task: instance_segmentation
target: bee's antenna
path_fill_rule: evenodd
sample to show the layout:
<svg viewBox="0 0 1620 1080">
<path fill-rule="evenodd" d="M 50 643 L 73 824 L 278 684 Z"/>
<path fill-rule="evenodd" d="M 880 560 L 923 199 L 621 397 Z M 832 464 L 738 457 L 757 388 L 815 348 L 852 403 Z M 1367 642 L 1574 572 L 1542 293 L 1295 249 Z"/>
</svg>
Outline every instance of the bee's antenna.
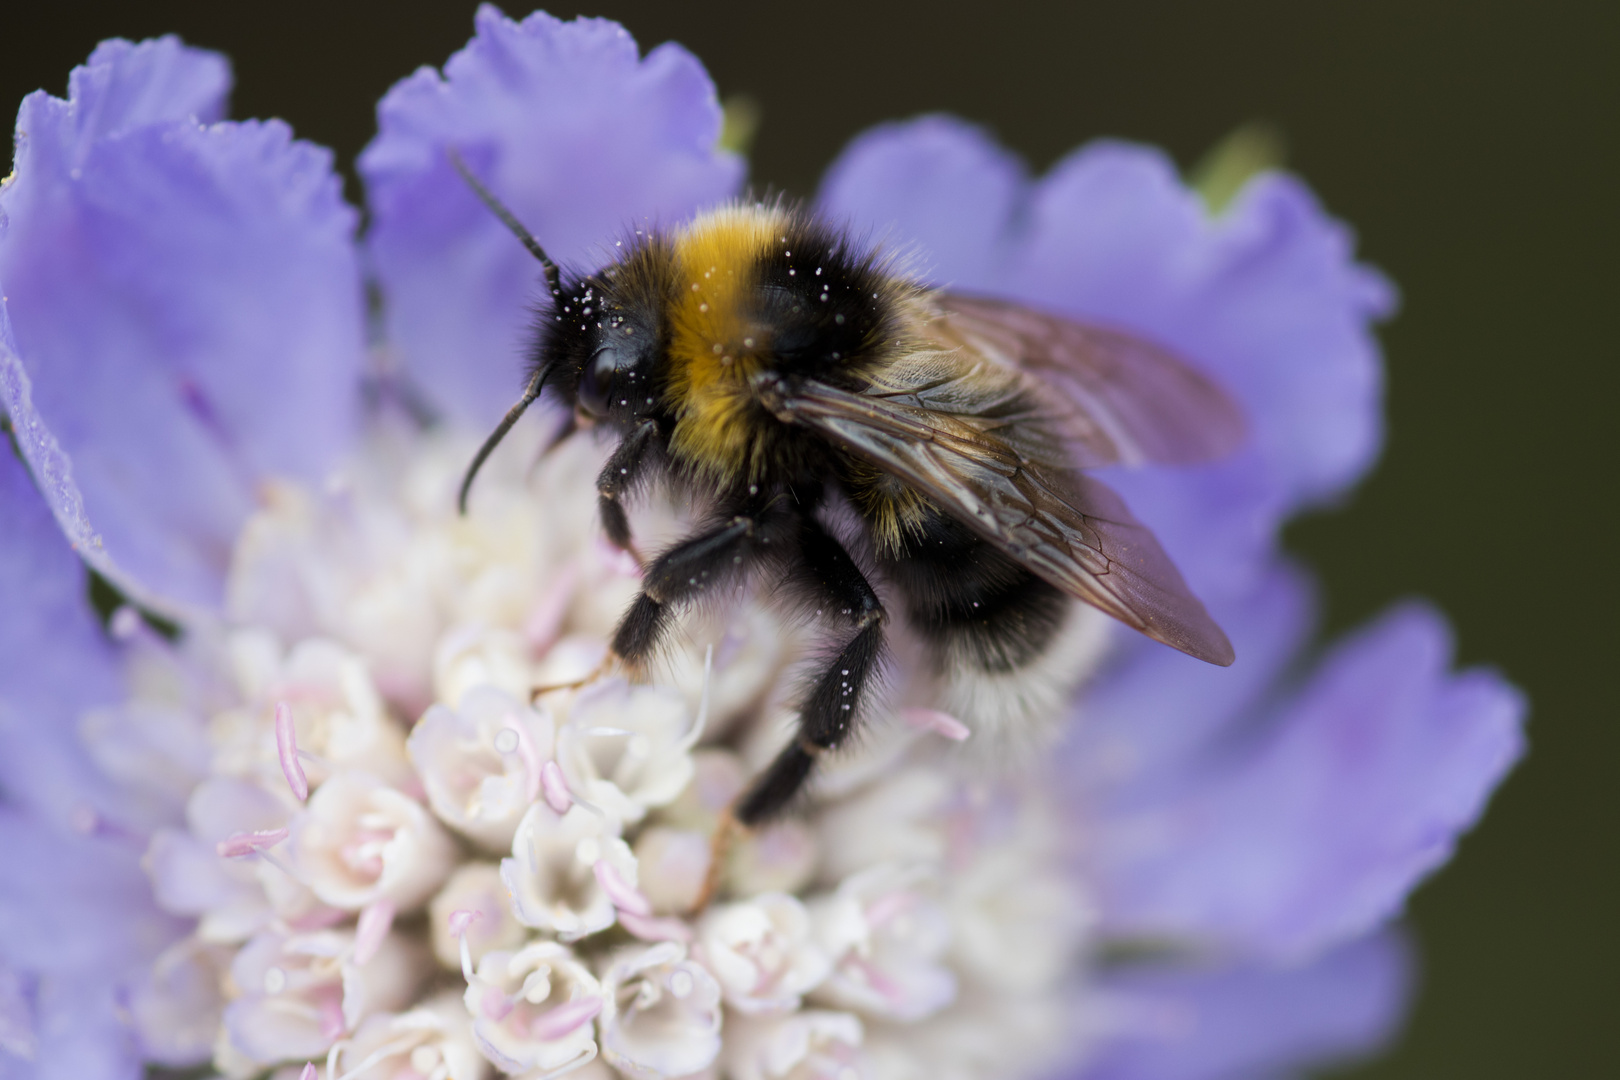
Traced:
<svg viewBox="0 0 1620 1080">
<path fill-rule="evenodd" d="M 507 412 L 481 446 L 466 470 L 458 495 L 458 511 L 465 516 L 470 489 L 475 477 L 485 461 L 533 401 L 540 396 L 548 369 L 543 367 L 536 371 L 521 397 Z"/>
<path fill-rule="evenodd" d="M 560 295 L 560 272 L 558 266 L 547 254 L 535 238 L 516 217 L 471 171 L 456 148 L 448 146 L 446 152 L 452 165 L 483 203 L 524 245 L 527 249 L 542 265 L 549 289 L 553 297 Z"/>
</svg>

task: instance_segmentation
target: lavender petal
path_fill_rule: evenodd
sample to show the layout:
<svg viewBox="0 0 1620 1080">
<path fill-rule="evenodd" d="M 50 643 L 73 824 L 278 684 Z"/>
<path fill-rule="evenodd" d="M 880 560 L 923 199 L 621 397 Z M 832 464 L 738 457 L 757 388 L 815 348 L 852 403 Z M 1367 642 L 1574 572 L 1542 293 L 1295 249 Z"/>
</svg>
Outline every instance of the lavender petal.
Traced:
<svg viewBox="0 0 1620 1080">
<path fill-rule="evenodd" d="M 1399 912 L 1411 888 L 1450 857 L 1458 836 L 1477 821 L 1492 790 L 1523 752 L 1524 697 L 1495 673 L 1481 669 L 1451 671 L 1451 641 L 1443 618 L 1415 602 L 1397 608 L 1333 649 L 1292 697 L 1227 729 L 1176 780 L 1138 793 L 1123 790 L 1096 829 L 1095 869 L 1103 896 L 1105 930 L 1110 934 L 1193 940 L 1259 957 L 1303 958 L 1366 932 Z"/>
<path fill-rule="evenodd" d="M 18 440 L 61 526 L 84 558 L 135 596 L 170 609 L 217 607 L 232 542 L 267 476 L 319 479 L 354 433 L 364 350 L 362 292 L 352 237 L 356 215 L 343 204 L 328 152 L 293 140 L 282 123 L 217 123 L 229 79 L 222 59 L 166 40 L 106 43 L 72 77 L 68 101 L 37 92 L 26 99 L 19 114 L 16 171 L 0 193 L 0 277 L 7 311 L 0 315 L 0 402 L 15 424 Z"/>
<path fill-rule="evenodd" d="M 439 408 L 459 420 L 486 426 L 502 413 L 522 387 L 521 361 L 535 304 L 544 299 L 539 265 L 475 197 L 450 164 L 447 152 L 452 146 L 560 264 L 588 269 L 606 262 L 631 228 L 675 224 L 696 210 L 732 195 L 743 174 L 743 162 L 717 148 L 722 113 L 711 81 L 695 57 L 671 42 L 640 56 L 631 35 L 609 20 L 583 18 L 566 23 L 539 12 L 517 24 L 487 5 L 476 16 L 476 37 L 438 72 L 425 67 L 392 88 L 379 106 L 379 134 L 359 159 L 373 216 L 368 248 L 386 300 L 386 327 L 397 360 Z"/>
<path fill-rule="evenodd" d="M 1163 967 L 1121 971 L 1104 981 L 1104 989 L 1118 996 L 1134 1027 L 1104 1045 L 1098 1058 L 1075 1080 L 1245 1080 L 1296 1075 L 1299 1069 L 1370 1054 L 1390 1040 L 1404 1015 L 1410 991 L 1411 961 L 1398 934 L 1385 934 L 1357 940 L 1301 968 L 1228 967 L 1209 970 Z"/>
</svg>

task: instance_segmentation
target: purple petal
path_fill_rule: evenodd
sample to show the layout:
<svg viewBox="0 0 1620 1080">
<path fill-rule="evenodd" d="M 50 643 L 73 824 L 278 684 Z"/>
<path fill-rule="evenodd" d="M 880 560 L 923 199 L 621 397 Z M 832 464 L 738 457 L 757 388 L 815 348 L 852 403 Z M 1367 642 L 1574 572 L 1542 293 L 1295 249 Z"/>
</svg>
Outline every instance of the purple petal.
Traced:
<svg viewBox="0 0 1620 1080">
<path fill-rule="evenodd" d="M 1287 564 L 1277 564 L 1247 596 L 1219 601 L 1211 610 L 1229 636 L 1242 661 L 1229 668 L 1218 668 L 1128 632 L 1121 633 L 1116 662 L 1083 693 L 1058 762 L 1066 790 L 1080 790 L 1082 798 L 1110 805 L 1127 798 L 1138 802 L 1158 796 L 1168 786 L 1180 783 L 1234 726 L 1263 705 L 1280 677 L 1310 638 L 1316 608 L 1313 584 L 1306 574 Z"/>
<path fill-rule="evenodd" d="M 222 59 L 167 40 L 107 43 L 73 75 L 67 102 L 40 92 L 27 97 L 19 114 L 16 173 L 0 194 L 0 274 L 10 326 L 0 314 L 0 401 L 17 426 L 18 441 L 61 525 L 81 555 L 132 593 L 156 605 L 217 607 L 232 543 L 267 476 L 319 479 L 354 433 L 364 349 L 362 293 L 352 238 L 356 215 L 342 203 L 329 152 L 292 140 L 285 124 L 208 123 L 220 114 L 228 78 Z"/>
<path fill-rule="evenodd" d="M 146 1072 L 132 1034 L 125 1020 L 119 988 L 110 983 L 104 971 L 84 971 L 69 975 L 56 974 L 47 979 L 34 976 L 20 976 L 29 1026 L 26 1035 L 30 1055 L 14 1057 L 5 1054 L 6 1045 L 0 1042 L 0 1076 L 8 1080 L 139 1080 Z"/>
<path fill-rule="evenodd" d="M 1333 650 L 1291 700 L 1212 741 L 1174 784 L 1160 784 L 1144 792 L 1122 791 L 1095 830 L 1094 856 L 1108 933 L 1193 940 L 1283 959 L 1304 956 L 1362 934 L 1397 913 L 1417 882 L 1448 859 L 1458 836 L 1477 820 L 1491 791 L 1523 752 L 1524 699 L 1498 676 L 1480 668 L 1451 673 L 1451 639 L 1440 615 L 1413 603 L 1396 609 Z"/>
<path fill-rule="evenodd" d="M 68 546 L 20 461 L 0 442 L 0 521 L 6 522 L 0 554 L 0 682 L 0 788 L 5 800 L 64 826 L 83 816 L 85 807 L 105 807 L 100 796 L 107 782 L 94 768 L 77 739 L 78 714 L 85 708 L 118 700 L 124 692 L 115 655 L 88 604 L 85 570 Z"/>
<path fill-rule="evenodd" d="M 1202 971 L 1165 968 L 1121 972 L 1104 983 L 1104 988 L 1118 995 L 1134 1030 L 1105 1044 L 1098 1059 L 1076 1080 L 1239 1080 L 1296 1074 L 1300 1069 L 1368 1054 L 1389 1041 L 1404 1014 L 1411 982 L 1411 961 L 1399 937 L 1383 934 L 1347 945 L 1303 968 L 1276 970 L 1250 967 Z"/>
<path fill-rule="evenodd" d="M 1029 185 L 1021 162 L 993 142 L 981 129 L 949 116 L 932 116 L 909 122 L 882 125 L 857 137 L 828 171 L 819 193 L 818 210 L 833 221 L 845 222 L 899 252 L 916 252 L 912 270 L 925 278 L 969 291 L 993 290 L 999 282 L 1013 218 Z"/>
<path fill-rule="evenodd" d="M 49 826 L 8 809 L 0 811 L 0 851 L 5 863 L 0 878 L 0 947 L 9 963 L 24 970 L 76 970 L 97 967 L 114 975 L 150 959 L 178 934 L 181 924 L 156 910 L 141 862 L 142 846 L 126 838 L 87 836 Z"/>
<path fill-rule="evenodd" d="M 447 147 L 457 147 L 469 165 L 561 264 L 587 269 L 604 263 L 628 228 L 675 222 L 734 193 L 743 173 L 743 162 L 716 147 L 722 117 L 712 83 L 698 61 L 678 45 L 664 44 L 640 58 L 635 41 L 617 24 L 599 19 L 559 20 L 539 12 L 516 24 L 487 5 L 478 11 L 475 38 L 438 73 L 427 67 L 393 87 L 379 107 L 379 135 L 359 158 L 373 214 L 368 246 L 387 301 L 386 323 L 392 347 L 405 369 L 452 417 L 482 426 L 495 420 L 522 388 L 520 365 L 533 305 L 543 297 L 537 263 L 477 200 L 448 162 Z"/>
</svg>

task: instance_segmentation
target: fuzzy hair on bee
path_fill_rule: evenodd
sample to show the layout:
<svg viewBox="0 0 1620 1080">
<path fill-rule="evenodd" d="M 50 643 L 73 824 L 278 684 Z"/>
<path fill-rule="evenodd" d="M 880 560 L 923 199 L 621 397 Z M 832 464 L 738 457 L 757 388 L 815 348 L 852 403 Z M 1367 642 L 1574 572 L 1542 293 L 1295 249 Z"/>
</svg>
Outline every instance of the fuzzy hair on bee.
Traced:
<svg viewBox="0 0 1620 1080">
<path fill-rule="evenodd" d="M 750 827 L 785 812 L 811 777 L 817 758 L 847 742 L 873 693 L 894 611 L 932 661 L 940 708 L 979 730 L 1023 731 L 1053 717 L 1103 635 L 1094 608 L 1201 660 L 1230 665 L 1232 648 L 1148 530 L 1086 469 L 1113 464 L 1197 462 L 1229 452 L 1243 436 L 1242 418 L 1226 395 L 1186 364 L 1149 341 L 1001 301 L 933 289 L 900 272 L 871 245 L 787 203 L 737 202 L 700 214 L 679 228 L 640 232 L 609 265 L 589 273 L 565 273 L 453 154 L 468 184 L 541 261 L 549 293 L 539 310 L 528 387 L 473 459 L 462 485 L 462 503 L 480 465 L 528 405 L 546 393 L 569 410 L 572 424 L 602 427 L 619 437 L 598 478 L 599 514 L 608 541 L 638 556 L 623 501 L 647 481 L 659 479 L 694 509 L 695 532 L 644 562 L 642 588 L 614 631 L 611 657 L 632 672 L 644 671 L 684 609 L 772 568 L 771 578 L 822 615 L 831 649 L 800 697 L 798 733 L 738 799 L 734 817 Z"/>
</svg>

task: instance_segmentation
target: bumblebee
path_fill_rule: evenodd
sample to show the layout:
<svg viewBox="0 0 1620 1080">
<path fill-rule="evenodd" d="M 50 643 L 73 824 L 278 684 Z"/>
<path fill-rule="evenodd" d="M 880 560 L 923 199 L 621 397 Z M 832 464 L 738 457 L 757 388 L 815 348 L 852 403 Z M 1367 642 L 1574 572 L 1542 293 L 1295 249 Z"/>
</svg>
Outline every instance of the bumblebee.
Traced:
<svg viewBox="0 0 1620 1080">
<path fill-rule="evenodd" d="M 451 157 L 472 188 L 541 262 L 549 296 L 538 312 L 529 384 L 470 464 L 461 489 L 462 508 L 477 469 L 525 409 L 545 392 L 567 407 L 574 423 L 605 427 L 620 436 L 597 481 L 601 525 L 613 545 L 636 552 L 623 501 L 648 479 L 661 477 L 703 512 L 693 535 L 645 561 L 641 591 L 616 626 L 611 654 L 632 670 L 645 669 L 683 607 L 765 571 L 840 631 L 834 649 L 801 697 L 798 734 L 737 800 L 735 819 L 751 827 L 782 813 L 806 784 L 818 757 L 837 748 L 856 730 L 884 654 L 890 610 L 838 532 L 850 539 L 932 658 L 945 690 L 941 705 L 971 724 L 1019 724 L 1055 707 L 1072 680 L 1077 599 L 1197 659 L 1227 666 L 1234 650 L 1157 543 L 1112 491 L 1081 470 L 1112 464 L 1197 462 L 1224 454 L 1242 437 L 1242 417 L 1218 388 L 1168 352 L 1139 338 L 995 300 L 920 285 L 852 236 L 785 204 L 737 203 L 702 214 L 678 229 L 639 234 L 616 261 L 597 272 L 567 275 L 455 155 Z"/>
</svg>

